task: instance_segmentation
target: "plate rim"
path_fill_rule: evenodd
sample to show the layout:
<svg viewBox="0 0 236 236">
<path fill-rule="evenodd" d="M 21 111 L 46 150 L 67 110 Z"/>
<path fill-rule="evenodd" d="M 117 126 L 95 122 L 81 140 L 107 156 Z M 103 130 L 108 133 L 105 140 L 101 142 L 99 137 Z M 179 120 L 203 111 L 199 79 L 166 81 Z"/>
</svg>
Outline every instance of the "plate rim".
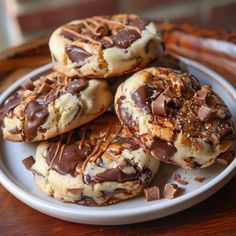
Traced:
<svg viewBox="0 0 236 236">
<path fill-rule="evenodd" d="M 12 178 L 5 173 L 8 168 L 0 169 L 0 183 L 17 198 L 33 208 L 50 215 L 48 211 L 55 211 L 51 215 L 58 218 L 61 217 L 55 216 L 55 212 L 58 214 L 63 214 L 81 217 L 91 217 L 91 209 L 93 212 L 91 222 L 98 220 L 102 221 L 108 218 L 108 217 L 113 219 L 123 217 L 139 216 L 152 213 L 177 206 L 185 202 L 188 202 L 203 194 L 208 190 L 213 190 L 204 197 L 200 197 L 192 204 L 187 204 L 189 207 L 181 207 L 181 209 L 168 212 L 159 217 L 155 217 L 155 214 L 151 217 L 145 220 L 135 220 L 133 223 L 159 218 L 181 211 L 194 205 L 207 198 L 216 192 L 223 186 L 235 175 L 234 170 L 236 167 L 236 157 L 222 172 L 209 182 L 191 192 L 174 199 L 170 201 L 168 200 L 159 205 L 155 204 L 140 206 L 136 208 L 129 209 L 117 209 L 115 213 L 112 211 L 103 211 L 102 209 L 107 206 L 97 207 L 90 207 L 89 212 L 87 206 L 82 206 L 86 209 L 74 209 L 48 202 L 39 197 L 29 193 L 18 186 Z M 181 61 L 182 61 L 188 65 L 194 67 L 210 76 L 228 91 L 232 98 L 236 101 L 236 91 L 230 83 L 219 74 L 202 64 L 183 57 L 179 57 Z M 38 68 L 27 74 L 7 88 L 0 96 L 0 104 L 5 100 L 8 95 L 18 88 L 23 81 L 43 73 L 51 68 L 52 63 L 48 63 Z M 226 182 L 222 184 L 222 182 L 227 178 Z M 120 224 L 116 222 L 113 222 L 113 224 Z M 0 164 L 2 167 L 2 159 Z M 78 223 L 80 221 L 73 221 Z M 99 208 L 96 211 L 95 208 Z"/>
</svg>

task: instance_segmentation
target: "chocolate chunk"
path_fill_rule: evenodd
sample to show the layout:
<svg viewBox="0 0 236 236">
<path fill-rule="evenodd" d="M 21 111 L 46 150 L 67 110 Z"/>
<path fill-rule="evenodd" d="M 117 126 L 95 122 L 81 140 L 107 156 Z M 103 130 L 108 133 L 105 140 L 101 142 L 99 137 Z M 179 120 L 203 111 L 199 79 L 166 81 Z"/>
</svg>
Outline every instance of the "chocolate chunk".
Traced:
<svg viewBox="0 0 236 236">
<path fill-rule="evenodd" d="M 166 141 L 156 140 L 154 140 L 150 148 L 151 152 L 152 155 L 157 158 L 161 160 L 168 161 L 177 151 L 176 147 L 172 145 L 167 143 Z"/>
<path fill-rule="evenodd" d="M 198 90 L 195 96 L 198 100 L 205 103 L 206 104 L 207 104 L 207 100 L 208 92 L 205 90 L 200 90 L 199 92 Z"/>
<path fill-rule="evenodd" d="M 74 194 L 72 195 L 82 195 L 80 194 L 84 191 L 83 190 L 82 188 L 69 188 L 68 187 L 67 192 Z"/>
<path fill-rule="evenodd" d="M 181 189 L 177 184 L 173 184 L 167 183 L 164 188 L 164 193 L 163 191 L 164 198 L 171 199 L 175 198 L 177 195 L 178 194 L 180 193 Z"/>
<path fill-rule="evenodd" d="M 48 165 L 51 165 L 52 169 L 63 175 L 67 174 L 71 174 L 73 176 L 76 170 L 76 166 L 81 162 L 82 162 L 86 159 L 90 152 L 90 149 L 84 145 L 81 150 L 79 147 L 80 146 L 75 143 L 66 145 L 64 145 L 64 149 L 61 145 L 60 149 L 55 158 L 53 162 L 53 160 L 57 147 L 58 144 L 51 144 L 48 150 L 47 156 L 46 160 L 47 160 Z"/>
<path fill-rule="evenodd" d="M 174 173 L 173 175 L 173 179 L 177 181 L 179 183 L 183 185 L 187 185 L 189 182 L 185 179 L 181 178 L 180 174 Z"/>
<path fill-rule="evenodd" d="M 128 145 L 129 149 L 133 151 L 140 149 L 140 146 L 133 141 L 132 139 L 126 137 L 122 137 L 121 136 L 117 137 L 114 141 L 113 139 L 112 144 L 127 145 Z"/>
<path fill-rule="evenodd" d="M 31 170 L 31 168 L 35 162 L 34 158 L 31 156 L 30 156 L 26 158 L 22 160 L 22 161 L 24 165 L 27 170 Z"/>
<path fill-rule="evenodd" d="M 38 92 L 40 94 L 49 93 L 52 89 L 52 87 L 46 83 L 43 83 L 39 89 Z"/>
<path fill-rule="evenodd" d="M 139 18 L 134 18 L 136 19 L 132 19 L 129 21 L 129 25 L 137 27 L 139 30 L 143 30 L 146 26 L 147 24 L 148 26 L 149 22 Z"/>
<path fill-rule="evenodd" d="M 86 88 L 87 88 L 88 84 L 88 81 L 84 79 L 76 79 L 74 80 L 69 84 L 67 88 L 67 92 L 69 92 L 73 94 L 78 94 L 78 93 Z"/>
<path fill-rule="evenodd" d="M 202 105 L 199 110 L 198 112 L 198 116 L 201 121 L 208 121 L 212 120 L 215 116 L 216 115 L 216 111 L 215 111 L 211 108 L 206 105 Z"/>
<path fill-rule="evenodd" d="M 94 179 L 95 182 L 98 183 L 109 181 L 114 181 L 120 183 L 122 183 L 126 181 L 137 179 L 137 173 L 130 173 L 128 174 L 122 171 L 121 169 L 117 168 L 110 168 L 112 169 L 108 169 L 101 173 L 97 174 L 95 178 Z"/>
<path fill-rule="evenodd" d="M 97 204 L 95 200 L 91 197 L 85 196 L 83 195 L 80 200 L 74 202 L 77 203 L 80 205 L 91 206 L 96 206 Z"/>
<path fill-rule="evenodd" d="M 195 181 L 200 183 L 206 178 L 199 176 L 195 176 L 194 179 Z"/>
<path fill-rule="evenodd" d="M 150 109 L 148 105 L 148 98 L 150 98 L 153 94 L 153 90 L 147 86 L 143 85 L 144 86 L 139 87 L 131 96 L 132 99 L 139 108 L 147 113 L 150 112 Z"/>
<path fill-rule="evenodd" d="M 115 45 L 121 48 L 125 48 L 125 49 L 129 47 L 133 42 L 140 38 L 140 34 L 135 30 L 127 29 L 121 29 L 119 30 L 118 30 L 117 34 L 112 36 L 111 38 Z"/>
<path fill-rule="evenodd" d="M 145 188 L 144 190 L 144 194 L 147 201 L 151 201 L 160 199 L 160 191 L 158 187 L 156 186 L 152 186 L 154 187 Z"/>
<path fill-rule="evenodd" d="M 232 150 L 229 150 L 225 152 L 220 154 L 217 158 L 216 161 L 222 165 L 226 167 L 227 166 L 231 163 L 234 158 L 235 154 L 236 153 Z"/>
<path fill-rule="evenodd" d="M 13 94 L 15 95 L 10 96 L 4 103 L 2 111 L 3 111 L 4 116 L 9 112 L 12 110 L 21 103 L 21 98 L 16 95 L 18 94 Z"/>
<path fill-rule="evenodd" d="M 46 106 L 40 104 L 36 101 L 31 101 L 26 107 L 25 111 L 26 117 L 26 121 L 24 125 L 24 134 L 27 140 L 30 141 L 37 135 L 37 131 L 40 126 L 45 123 L 48 117 L 48 110 Z"/>
<path fill-rule="evenodd" d="M 29 90 L 33 91 L 35 87 L 35 86 L 31 80 L 28 80 L 22 84 L 21 87 L 23 89 Z"/>
<path fill-rule="evenodd" d="M 166 101 L 166 97 L 162 94 L 161 95 L 157 97 L 158 98 L 153 101 L 152 100 L 151 107 L 152 112 L 154 115 L 165 116 L 167 115 Z"/>
<path fill-rule="evenodd" d="M 69 58 L 72 62 L 76 62 L 76 65 L 79 67 L 85 64 L 85 60 L 91 56 L 92 54 L 89 53 L 82 48 L 77 46 L 71 45 L 67 45 L 66 47 L 66 51 Z"/>
</svg>

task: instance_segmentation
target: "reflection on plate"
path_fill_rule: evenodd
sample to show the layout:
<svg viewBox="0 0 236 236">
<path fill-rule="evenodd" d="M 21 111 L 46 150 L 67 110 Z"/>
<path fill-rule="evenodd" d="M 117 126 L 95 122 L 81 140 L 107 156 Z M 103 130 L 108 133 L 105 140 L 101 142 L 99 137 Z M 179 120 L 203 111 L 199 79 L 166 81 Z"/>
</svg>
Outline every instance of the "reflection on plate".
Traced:
<svg viewBox="0 0 236 236">
<path fill-rule="evenodd" d="M 35 149 L 37 144 L 21 143 L 16 143 L 5 141 L 1 137 L 0 146 L 0 181 L 12 194 L 29 206 L 51 216 L 65 220 L 79 223 L 109 225 L 134 223 L 163 217 L 177 212 L 190 207 L 207 198 L 223 186 L 232 178 L 236 171 L 236 159 L 226 168 L 216 164 L 206 169 L 186 171 L 178 167 L 167 165 L 162 163 L 154 182 L 162 191 L 165 183 L 173 181 L 172 176 L 173 172 L 179 173 L 181 177 L 185 177 L 189 180 L 189 184 L 184 186 L 185 190 L 179 197 L 171 200 L 164 199 L 148 202 L 141 196 L 114 205 L 102 207 L 89 207 L 66 203 L 61 202 L 43 194 L 34 184 L 32 173 L 26 170 L 21 161 L 27 156 L 34 155 Z M 202 84 L 208 84 L 221 96 L 230 109 L 235 120 L 236 117 L 236 92 L 234 88 L 219 75 L 204 66 L 185 58 L 180 58 L 187 65 L 189 72 L 196 76 Z M 12 93 L 22 82 L 28 79 L 34 79 L 50 70 L 52 64 L 47 64 L 28 74 L 8 88 L 0 97 L 0 104 L 4 101 L 8 95 Z M 198 175 L 206 178 L 202 183 L 194 182 L 194 177 Z"/>
</svg>

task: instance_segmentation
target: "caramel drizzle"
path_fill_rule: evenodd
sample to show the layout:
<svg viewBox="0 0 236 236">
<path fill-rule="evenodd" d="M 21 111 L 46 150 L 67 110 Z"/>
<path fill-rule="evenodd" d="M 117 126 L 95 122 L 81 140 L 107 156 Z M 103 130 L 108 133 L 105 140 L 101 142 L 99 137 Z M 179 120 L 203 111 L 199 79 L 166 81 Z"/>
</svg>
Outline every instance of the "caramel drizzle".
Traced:
<svg viewBox="0 0 236 236">
<path fill-rule="evenodd" d="M 79 149 L 82 149 L 83 144 L 85 140 L 86 130 L 86 128 L 82 128 L 82 137 L 79 143 Z"/>
<path fill-rule="evenodd" d="M 106 19 L 102 17 L 96 16 L 92 18 L 88 18 L 84 20 L 80 20 L 79 23 L 83 24 L 85 27 L 95 35 L 100 35 L 96 32 L 99 28 L 100 27 L 106 27 L 106 25 L 110 28 L 112 28 L 112 31 L 116 31 L 116 32 L 120 29 L 125 28 L 137 31 L 140 35 L 141 32 L 139 28 L 135 26 L 127 25 L 121 22 L 117 21 L 113 19 Z M 101 46 L 101 43 L 92 39 L 92 38 L 87 36 L 83 34 L 78 32 L 74 29 L 69 28 L 70 24 L 62 26 L 62 29 L 73 35 L 79 37 L 77 38 L 82 38 L 86 40 L 91 43 Z M 113 43 L 112 39 L 107 35 L 104 35 L 102 38 L 107 41 L 111 43 Z M 131 15 L 131 19 L 135 17 L 135 15 Z M 127 16 L 126 15 L 126 20 L 130 19 Z M 92 25 L 88 24 L 91 23 L 92 23 Z M 120 17 L 121 19 L 123 18 L 121 17 Z"/>
<path fill-rule="evenodd" d="M 55 160 L 60 148 L 63 137 L 64 136 L 60 136 L 60 139 L 58 143 L 57 144 L 56 150 L 52 159 L 51 163 L 50 164 L 50 168 L 52 168 L 52 165 Z"/>
</svg>

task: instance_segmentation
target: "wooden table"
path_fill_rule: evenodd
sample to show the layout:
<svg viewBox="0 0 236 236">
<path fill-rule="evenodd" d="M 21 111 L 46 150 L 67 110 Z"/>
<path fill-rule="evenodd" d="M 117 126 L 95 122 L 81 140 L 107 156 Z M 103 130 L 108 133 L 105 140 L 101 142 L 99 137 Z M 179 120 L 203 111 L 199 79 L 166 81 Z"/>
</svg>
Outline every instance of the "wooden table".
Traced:
<svg viewBox="0 0 236 236">
<path fill-rule="evenodd" d="M 38 212 L 23 204 L 8 192 L 0 184 L 0 210 L 1 214 L 0 223 L 0 235 L 74 235 L 176 235 L 174 236 L 183 235 L 236 235 L 236 177 L 234 177 L 225 187 L 208 199 L 201 203 L 189 209 L 168 217 L 143 223 L 120 226 L 97 226 L 77 224 L 63 221 L 48 216 Z M 222 75 L 232 84 L 236 87 L 236 32 L 232 32 L 220 29 L 218 30 L 213 30 L 185 25 L 176 25 L 164 23 L 157 23 L 160 29 L 168 51 L 196 60 L 210 67 Z M 47 44 L 49 37 L 43 37 L 30 42 L 15 48 L 11 48 L 0 54 L 0 92 L 2 91 L 20 77 L 37 67 L 50 61 L 50 56 Z"/>
</svg>

